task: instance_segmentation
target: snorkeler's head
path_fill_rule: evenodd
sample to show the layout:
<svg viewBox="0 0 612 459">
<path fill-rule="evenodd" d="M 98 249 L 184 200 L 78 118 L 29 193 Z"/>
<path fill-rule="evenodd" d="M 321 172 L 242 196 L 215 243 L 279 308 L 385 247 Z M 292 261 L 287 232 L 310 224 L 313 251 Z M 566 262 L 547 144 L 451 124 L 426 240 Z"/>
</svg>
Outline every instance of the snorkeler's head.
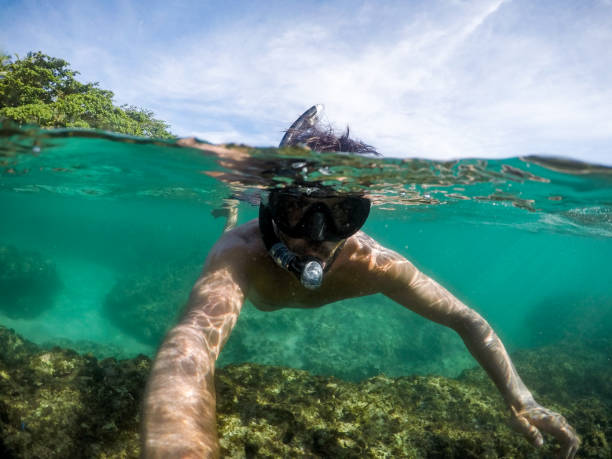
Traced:
<svg viewBox="0 0 612 459">
<path fill-rule="evenodd" d="M 356 233 L 365 223 L 370 211 L 370 201 L 361 194 L 339 193 L 330 187 L 315 183 L 292 184 L 284 189 L 273 189 L 261 203 L 259 219 L 261 233 L 266 247 L 278 265 L 296 274 L 306 288 L 317 288 L 321 284 L 324 270 L 330 267 L 346 239 Z M 374 148 L 364 143 L 349 138 L 349 128 L 342 136 L 337 136 L 331 127 L 323 128 L 319 125 L 319 117 L 322 111 L 322 105 L 315 105 L 301 115 L 286 132 L 278 147 L 300 145 L 321 152 L 342 152 L 379 155 Z M 336 243 L 335 248 L 331 253 L 328 260 L 317 259 L 316 257 L 293 253 L 280 239 L 280 235 L 289 238 L 297 239 L 316 246 L 329 242 Z"/>
<path fill-rule="evenodd" d="M 361 228 L 369 215 L 370 201 L 361 194 L 353 194 L 339 193 L 331 187 L 316 183 L 294 184 L 286 188 L 271 190 L 267 205 L 278 230 L 290 237 L 305 239 L 315 242 L 330 241 L 337 241 L 348 238 Z M 360 141 L 349 138 L 348 126 L 344 134 L 338 137 L 330 126 L 323 128 L 320 124 L 320 119 L 323 109 L 323 105 L 314 105 L 301 115 L 286 132 L 278 147 L 301 145 L 319 152 L 348 152 L 354 154 L 378 154 L 374 148 Z"/>
</svg>

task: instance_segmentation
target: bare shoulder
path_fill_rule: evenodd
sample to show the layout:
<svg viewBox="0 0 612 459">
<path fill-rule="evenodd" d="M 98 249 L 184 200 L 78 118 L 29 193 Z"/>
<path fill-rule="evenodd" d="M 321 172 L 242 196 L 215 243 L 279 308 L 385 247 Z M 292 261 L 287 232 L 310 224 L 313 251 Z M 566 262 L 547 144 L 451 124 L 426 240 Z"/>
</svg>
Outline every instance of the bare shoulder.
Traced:
<svg viewBox="0 0 612 459">
<path fill-rule="evenodd" d="M 363 231 L 360 231 L 350 238 L 348 246 L 351 260 L 368 260 L 369 263 L 384 264 L 402 261 L 407 261 L 404 257 L 396 252 L 384 246 Z"/>
<path fill-rule="evenodd" d="M 253 245 L 262 241 L 261 240 L 259 229 L 258 219 L 253 219 L 253 220 L 238 226 L 227 232 L 220 238 L 219 242 L 225 241 L 245 245 Z"/>
<path fill-rule="evenodd" d="M 260 234 L 257 220 L 252 220 L 229 231 L 223 234 L 211 249 L 207 258 L 206 266 L 210 267 L 221 264 L 224 265 L 235 265 L 260 256 L 266 252 L 262 242 Z"/>
<path fill-rule="evenodd" d="M 347 253 L 350 261 L 362 265 L 372 274 L 377 274 L 380 280 L 384 278 L 393 279 L 403 278 L 412 276 L 416 269 L 412 263 L 403 256 L 395 251 L 382 245 L 372 237 L 359 230 L 349 241 Z"/>
</svg>

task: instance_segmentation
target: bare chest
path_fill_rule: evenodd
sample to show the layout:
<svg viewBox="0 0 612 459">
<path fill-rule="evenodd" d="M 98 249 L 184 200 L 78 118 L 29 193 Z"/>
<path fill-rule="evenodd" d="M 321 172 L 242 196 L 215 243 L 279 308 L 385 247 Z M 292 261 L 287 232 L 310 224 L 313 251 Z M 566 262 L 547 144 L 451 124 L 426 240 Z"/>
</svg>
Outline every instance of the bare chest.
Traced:
<svg viewBox="0 0 612 459">
<path fill-rule="evenodd" d="M 249 283 L 248 299 L 259 309 L 269 311 L 285 308 L 317 308 L 344 299 L 376 293 L 374 286 L 370 286 L 366 279 L 360 279 L 361 275 L 349 266 L 345 265 L 336 267 L 325 275 L 322 286 L 315 290 L 309 290 L 303 287 L 294 275 L 278 267 L 270 260 L 265 268 L 253 271 Z"/>
</svg>

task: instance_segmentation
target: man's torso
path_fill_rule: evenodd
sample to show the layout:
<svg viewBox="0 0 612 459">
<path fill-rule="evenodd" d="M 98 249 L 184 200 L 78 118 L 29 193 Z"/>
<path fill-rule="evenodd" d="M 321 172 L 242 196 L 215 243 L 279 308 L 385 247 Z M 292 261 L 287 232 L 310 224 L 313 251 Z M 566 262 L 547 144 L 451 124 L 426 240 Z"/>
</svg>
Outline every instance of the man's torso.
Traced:
<svg viewBox="0 0 612 459">
<path fill-rule="evenodd" d="M 246 296 L 260 310 L 274 310 L 287 307 L 300 308 L 315 308 L 343 299 L 362 296 L 380 292 L 382 275 L 386 272 L 391 264 L 402 259 L 397 254 L 382 247 L 363 232 L 359 232 L 348 239 L 325 275 L 321 287 L 315 290 L 309 290 L 303 287 L 295 276 L 276 265 L 264 247 L 256 219 L 238 227 L 228 233 L 216 244 L 211 253 L 212 257 L 226 257 L 224 261 L 236 267 L 241 274 Z"/>
</svg>

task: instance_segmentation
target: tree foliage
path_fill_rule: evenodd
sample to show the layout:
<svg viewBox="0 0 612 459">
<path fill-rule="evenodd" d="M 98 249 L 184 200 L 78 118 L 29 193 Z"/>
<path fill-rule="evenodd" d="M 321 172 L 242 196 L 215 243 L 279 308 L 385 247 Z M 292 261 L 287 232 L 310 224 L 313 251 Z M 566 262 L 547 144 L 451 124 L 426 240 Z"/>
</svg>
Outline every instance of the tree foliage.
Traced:
<svg viewBox="0 0 612 459">
<path fill-rule="evenodd" d="M 39 51 L 29 53 L 23 58 L 0 55 L 0 120 L 4 118 L 12 120 L 20 124 L 33 123 L 46 127 L 96 128 L 131 135 L 164 138 L 173 137 L 166 122 L 154 118 L 153 111 L 129 105 L 115 106 L 113 102 L 114 92 L 99 88 L 97 83 L 81 83 L 76 78 L 79 72 L 72 70 L 69 63 L 65 60 L 48 56 Z"/>
</svg>

